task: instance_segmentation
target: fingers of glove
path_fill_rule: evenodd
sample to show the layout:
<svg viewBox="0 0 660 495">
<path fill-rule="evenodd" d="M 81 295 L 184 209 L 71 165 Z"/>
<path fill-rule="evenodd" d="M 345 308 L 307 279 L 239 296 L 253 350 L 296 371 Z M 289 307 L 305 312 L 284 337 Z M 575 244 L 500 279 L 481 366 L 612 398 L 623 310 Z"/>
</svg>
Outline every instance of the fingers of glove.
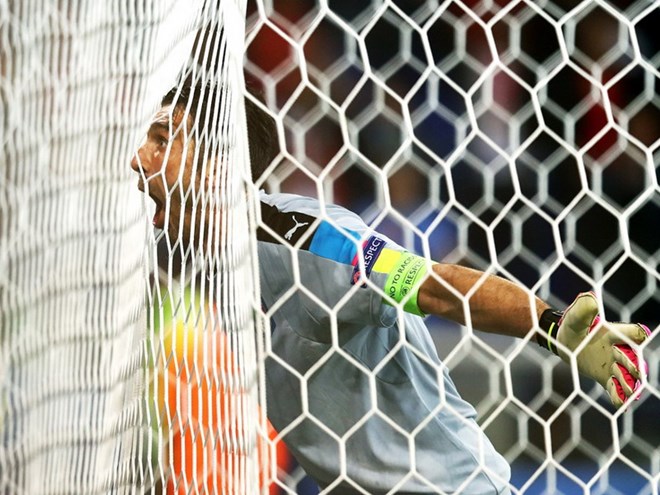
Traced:
<svg viewBox="0 0 660 495">
<path fill-rule="evenodd" d="M 595 296 L 592 292 L 588 292 L 579 294 L 570 306 L 566 310 L 559 324 L 560 328 L 569 328 L 577 333 L 587 332 L 596 324 L 599 309 L 597 300 Z"/>
<path fill-rule="evenodd" d="M 606 323 L 606 325 L 611 334 L 612 341 L 621 342 L 623 343 L 627 339 L 637 344 L 643 343 L 650 335 L 650 331 L 646 325 L 629 323 Z"/>
<path fill-rule="evenodd" d="M 624 399 L 632 395 L 637 387 L 636 383 L 637 381 L 628 371 L 626 368 L 618 363 L 613 363 L 610 370 L 613 378 L 618 382 L 617 392 L 622 391 L 624 395 Z"/>
<path fill-rule="evenodd" d="M 613 405 L 617 408 L 621 407 L 625 403 L 626 397 L 622 387 L 619 381 L 615 377 L 611 377 L 607 382 L 606 388 L 611 401 Z"/>
<path fill-rule="evenodd" d="M 614 357 L 616 362 L 626 368 L 629 373 L 636 379 L 641 379 L 642 375 L 647 375 L 647 366 L 645 361 L 641 357 L 640 351 L 635 350 L 626 344 L 615 344 L 613 347 Z"/>
</svg>

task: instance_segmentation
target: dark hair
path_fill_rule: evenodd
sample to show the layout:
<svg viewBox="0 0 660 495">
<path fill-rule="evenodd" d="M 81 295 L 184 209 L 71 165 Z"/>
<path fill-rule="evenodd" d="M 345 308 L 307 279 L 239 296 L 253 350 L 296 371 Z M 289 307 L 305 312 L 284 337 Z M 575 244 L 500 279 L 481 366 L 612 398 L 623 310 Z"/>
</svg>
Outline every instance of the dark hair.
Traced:
<svg viewBox="0 0 660 495">
<path fill-rule="evenodd" d="M 251 165 L 251 174 L 253 182 L 259 179 L 279 151 L 275 121 L 270 114 L 263 110 L 246 95 L 245 103 L 249 153 Z M 178 106 L 185 106 L 190 102 L 190 111 L 194 118 L 199 114 L 204 115 L 214 106 L 216 97 L 220 93 L 212 86 L 201 83 L 193 84 L 186 80 L 180 87 L 174 87 L 162 98 L 161 105 L 167 105 L 174 102 Z M 247 91 L 256 99 L 263 103 L 262 95 L 251 86 L 247 86 Z M 202 157 L 205 146 L 204 129 L 197 139 L 197 145 L 201 147 Z M 209 132 L 217 132 L 218 126 L 211 125 Z"/>
</svg>

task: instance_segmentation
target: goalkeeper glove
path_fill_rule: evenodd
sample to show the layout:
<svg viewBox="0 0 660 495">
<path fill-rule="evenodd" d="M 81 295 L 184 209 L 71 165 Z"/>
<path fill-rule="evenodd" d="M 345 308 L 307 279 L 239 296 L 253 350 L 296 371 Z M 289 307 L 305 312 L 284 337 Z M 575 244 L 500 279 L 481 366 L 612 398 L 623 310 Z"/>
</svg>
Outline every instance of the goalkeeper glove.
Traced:
<svg viewBox="0 0 660 495">
<path fill-rule="evenodd" d="M 612 402 L 617 408 L 624 404 L 642 384 L 642 376 L 647 374 L 647 367 L 641 356 L 641 352 L 635 348 L 650 336 L 650 330 L 644 325 L 628 323 L 614 323 L 602 321 L 598 313 L 598 303 L 594 294 L 590 292 L 579 294 L 573 303 L 562 313 L 546 310 L 540 320 L 541 327 L 547 331 L 548 338 L 540 336 L 538 342 L 561 357 L 565 361 L 570 363 L 570 356 L 577 348 L 576 363 L 581 373 L 594 379 L 607 391 Z M 561 346 L 554 346 L 553 340 L 557 341 Z M 636 346 L 631 348 L 630 341 Z"/>
</svg>

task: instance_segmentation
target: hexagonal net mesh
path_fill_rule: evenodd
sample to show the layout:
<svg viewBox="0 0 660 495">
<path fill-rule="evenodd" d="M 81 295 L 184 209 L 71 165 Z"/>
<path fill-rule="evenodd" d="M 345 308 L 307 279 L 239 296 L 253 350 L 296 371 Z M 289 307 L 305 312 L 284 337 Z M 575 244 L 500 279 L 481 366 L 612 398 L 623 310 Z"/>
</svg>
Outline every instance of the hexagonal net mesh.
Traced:
<svg viewBox="0 0 660 495">
<path fill-rule="evenodd" d="M 339 204 L 359 214 L 368 227 L 408 249 L 438 261 L 467 265 L 514 280 L 558 309 L 564 309 L 580 291 L 595 290 L 609 321 L 641 321 L 657 331 L 659 319 L 660 203 L 659 52 L 654 27 L 659 19 L 657 1 L 451 1 L 279 2 L 263 0 L 248 5 L 248 31 L 245 68 L 248 80 L 261 90 L 280 131 L 280 153 L 257 183 L 269 193 L 294 193 L 313 197 L 324 205 Z M 438 353 L 462 396 L 476 407 L 479 424 L 511 467 L 510 490 L 514 493 L 658 493 L 660 453 L 659 341 L 650 338 L 644 349 L 650 372 L 640 400 L 616 413 L 599 385 L 573 374 L 566 365 L 532 343 L 492 335 L 429 316 L 426 322 Z M 334 341 L 310 368 L 289 370 L 305 398 L 280 435 L 292 445 L 305 422 L 314 422 L 318 437 L 331 437 L 324 455 L 341 457 L 335 478 L 325 479 L 304 460 L 279 482 L 292 492 L 304 494 L 341 487 L 352 493 L 416 492 L 408 482 L 423 473 L 422 460 L 411 453 L 423 431 L 407 427 L 385 408 L 377 383 L 384 366 L 395 359 L 390 354 L 370 365 L 368 357 L 342 342 L 342 332 L 352 332 L 342 315 L 348 303 L 345 298 L 332 302 L 300 273 L 281 305 L 297 300 L 300 291 L 324 309 Z M 344 360 L 373 381 L 363 392 L 375 394 L 362 411 L 339 427 L 313 406 L 315 387 L 325 368 L 338 366 Z M 399 450 L 387 435 L 359 456 L 361 430 L 376 417 L 410 442 L 410 450 Z M 383 485 L 369 485 L 352 466 L 361 463 L 379 466 Z M 274 339 L 267 351 L 275 367 L 289 365 L 290 359 Z M 425 493 L 454 493 L 452 488 L 427 482 Z M 473 493 L 469 485 L 456 483 L 456 493 Z M 404 335 L 396 337 L 397 345 L 415 347 Z M 319 215 L 325 221 L 337 220 L 329 209 Z M 279 330 L 278 307 L 268 312 Z M 411 460 L 401 469 L 400 456 Z M 404 473 L 392 480 L 386 472 Z M 477 474 L 469 470 L 459 482 Z"/>
<path fill-rule="evenodd" d="M 649 370 L 637 401 L 616 412 L 600 387 L 530 341 L 497 336 L 432 316 L 422 320 L 391 304 L 367 258 L 368 246 L 387 258 L 381 240 L 439 262 L 461 264 L 508 278 L 561 310 L 581 291 L 595 290 L 607 320 L 641 321 L 658 331 L 660 245 L 659 128 L 657 1 L 375 1 L 151 1 L 0 2 L 0 122 L 3 138 L 0 179 L 0 493 L 44 493 L 393 493 L 658 494 L 660 479 L 660 350 L 657 339 L 649 338 L 642 348 Z M 259 192 L 249 185 L 248 162 Z"/>
</svg>

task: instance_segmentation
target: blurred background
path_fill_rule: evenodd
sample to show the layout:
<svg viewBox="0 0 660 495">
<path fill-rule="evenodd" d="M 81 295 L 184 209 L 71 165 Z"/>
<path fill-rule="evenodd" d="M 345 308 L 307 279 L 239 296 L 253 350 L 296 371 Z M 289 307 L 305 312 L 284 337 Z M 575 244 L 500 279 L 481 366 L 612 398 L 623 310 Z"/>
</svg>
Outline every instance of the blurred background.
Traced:
<svg viewBox="0 0 660 495">
<path fill-rule="evenodd" d="M 248 3 L 248 43 L 244 74 L 250 85 L 260 91 L 280 126 L 282 151 L 258 183 L 270 192 L 291 192 L 317 197 L 356 211 L 373 227 L 403 245 L 438 260 L 489 270 L 521 283 L 559 309 L 567 306 L 578 292 L 594 289 L 602 299 L 607 320 L 644 322 L 657 334 L 660 310 L 660 188 L 660 122 L 658 26 L 660 22 L 659 4 L 643 1 L 582 2 L 562 0 L 534 2 L 484 1 L 443 2 L 406 0 L 380 1 L 266 1 Z M 433 318 L 427 319 L 438 348 L 463 396 L 478 409 L 480 420 L 494 444 L 512 464 L 513 484 L 527 493 L 583 493 L 582 483 L 592 483 L 591 493 L 656 493 L 649 478 L 660 473 L 660 346 L 654 338 L 644 351 L 650 368 L 647 391 L 627 412 L 615 418 L 606 398 L 592 383 L 582 382 L 578 396 L 568 367 L 536 346 L 476 332 Z M 316 493 L 315 485 L 294 467 L 289 467 L 288 484 L 300 494 Z"/>
</svg>

